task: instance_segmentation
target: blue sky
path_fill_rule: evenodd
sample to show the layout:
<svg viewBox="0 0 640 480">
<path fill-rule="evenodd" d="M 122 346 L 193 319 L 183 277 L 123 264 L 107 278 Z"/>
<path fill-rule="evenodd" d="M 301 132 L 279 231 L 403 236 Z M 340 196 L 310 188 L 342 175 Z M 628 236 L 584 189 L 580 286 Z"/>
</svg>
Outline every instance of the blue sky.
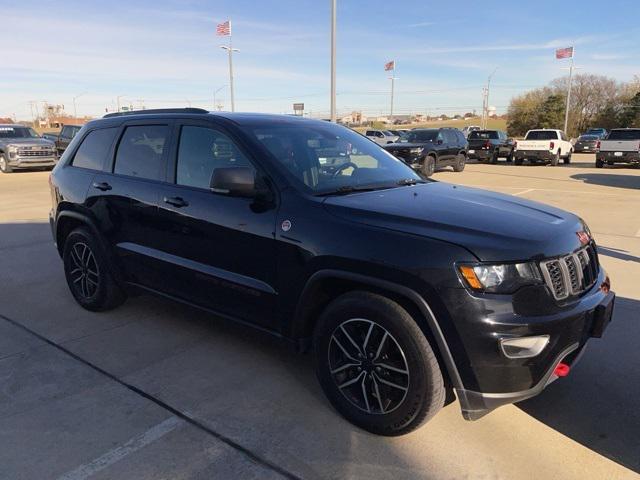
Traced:
<svg viewBox="0 0 640 480">
<path fill-rule="evenodd" d="M 106 107 L 114 109 L 117 96 L 123 96 L 122 103 L 152 107 L 193 105 L 213 109 L 213 91 L 223 86 L 216 97 L 229 109 L 227 56 L 218 46 L 226 40 L 214 35 L 217 22 L 232 19 L 234 46 L 242 51 L 233 58 L 236 76 L 236 110 L 290 113 L 292 103 L 300 100 L 313 115 L 329 114 L 329 0 L 184 0 L 133 1 L 111 0 L 107 2 L 0 0 L 0 21 L 2 25 L 0 91 L 0 116 L 15 115 L 20 119 L 30 119 L 30 99 L 62 104 L 72 113 L 72 98 L 77 95 L 78 114 L 101 115 Z M 370 114 L 388 113 L 390 83 L 383 63 L 392 59 L 397 60 L 396 112 L 460 113 L 481 108 L 481 88 L 495 67 L 490 103 L 502 112 L 512 96 L 565 74 L 566 61 L 554 60 L 554 48 L 575 45 L 579 72 L 603 74 L 625 82 L 640 73 L 640 7 L 632 1 L 464 1 L 444 2 L 420 1 L 338 0 L 338 111 L 363 110 Z"/>
</svg>

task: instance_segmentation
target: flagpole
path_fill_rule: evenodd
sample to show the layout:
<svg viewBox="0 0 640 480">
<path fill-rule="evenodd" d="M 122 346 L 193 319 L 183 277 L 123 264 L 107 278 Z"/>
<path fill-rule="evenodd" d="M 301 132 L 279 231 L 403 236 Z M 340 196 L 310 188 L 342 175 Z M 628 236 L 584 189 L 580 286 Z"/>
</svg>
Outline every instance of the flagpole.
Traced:
<svg viewBox="0 0 640 480">
<path fill-rule="evenodd" d="M 391 79 L 391 90 L 390 111 L 390 121 L 393 126 L 393 121 L 394 99 L 394 92 L 395 70 L 395 59 L 394 61 L 394 66 L 392 70 Z"/>
<path fill-rule="evenodd" d="M 571 95 L 572 79 L 572 75 L 574 67 L 574 54 L 576 50 L 572 49 L 571 64 L 570 62 L 569 73 L 568 90 L 567 94 L 566 105 L 564 125 L 564 130 L 565 134 L 567 133 L 568 119 L 569 115 L 570 101 Z"/>
<path fill-rule="evenodd" d="M 229 67 L 230 89 L 230 93 L 231 111 L 234 112 L 235 110 L 234 87 L 233 76 L 233 66 L 232 55 L 233 51 L 232 44 L 232 40 L 231 21 L 229 21 L 229 29 L 230 29 L 228 54 L 229 56 Z"/>
</svg>

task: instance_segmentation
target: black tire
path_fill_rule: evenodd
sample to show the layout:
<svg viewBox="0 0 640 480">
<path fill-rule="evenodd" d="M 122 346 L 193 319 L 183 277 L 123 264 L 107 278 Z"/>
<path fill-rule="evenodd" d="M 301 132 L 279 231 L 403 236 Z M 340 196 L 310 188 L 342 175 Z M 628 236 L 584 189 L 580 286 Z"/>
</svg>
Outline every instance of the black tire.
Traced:
<svg viewBox="0 0 640 480">
<path fill-rule="evenodd" d="M 510 152 L 506 158 L 506 162 L 510 163 L 513 162 L 514 158 L 513 151 L 514 150 L 510 151 Z"/>
<path fill-rule="evenodd" d="M 566 164 L 570 164 L 572 156 L 572 152 L 570 151 L 563 160 L 563 163 Z"/>
<path fill-rule="evenodd" d="M 499 154 L 498 150 L 495 150 L 492 154 L 488 163 L 495 164 L 498 162 L 498 158 Z"/>
<path fill-rule="evenodd" d="M 515 165 L 519 166 L 523 164 L 523 158 L 520 158 L 516 157 L 514 161 Z"/>
<path fill-rule="evenodd" d="M 71 232 L 65 239 L 63 249 L 63 259 L 65 275 L 70 291 L 79 305 L 90 311 L 103 311 L 112 309 L 123 303 L 126 297 L 123 291 L 116 282 L 110 272 L 106 256 L 97 240 L 89 230 L 83 227 L 79 227 Z"/>
<path fill-rule="evenodd" d="M 466 163 L 466 158 L 464 154 L 460 153 L 456 156 L 456 157 L 455 161 L 452 167 L 455 172 L 461 172 L 464 170 Z"/>
<path fill-rule="evenodd" d="M 327 397 L 337 411 L 352 423 L 372 433 L 389 436 L 403 435 L 417 428 L 436 414 L 443 406 L 446 394 L 442 374 L 432 348 L 424 335 L 409 313 L 397 303 L 381 295 L 360 291 L 345 294 L 332 301 L 320 316 L 314 332 L 314 349 L 316 374 Z M 396 370 L 387 369 L 388 365 Z"/>
<path fill-rule="evenodd" d="M 558 151 L 559 152 L 555 153 L 551 159 L 550 164 L 552 166 L 556 166 L 559 164 L 560 156 L 560 152 Z"/>
<path fill-rule="evenodd" d="M 7 160 L 4 154 L 0 154 L 0 171 L 3 173 L 12 173 L 12 167 L 9 165 Z"/>
<path fill-rule="evenodd" d="M 602 168 L 604 167 L 604 163 L 603 160 L 600 159 L 596 159 L 595 163 L 595 167 L 598 168 Z"/>
<path fill-rule="evenodd" d="M 431 177 L 435 172 L 436 160 L 434 156 L 428 155 L 425 159 L 422 166 L 421 172 L 424 177 Z"/>
</svg>

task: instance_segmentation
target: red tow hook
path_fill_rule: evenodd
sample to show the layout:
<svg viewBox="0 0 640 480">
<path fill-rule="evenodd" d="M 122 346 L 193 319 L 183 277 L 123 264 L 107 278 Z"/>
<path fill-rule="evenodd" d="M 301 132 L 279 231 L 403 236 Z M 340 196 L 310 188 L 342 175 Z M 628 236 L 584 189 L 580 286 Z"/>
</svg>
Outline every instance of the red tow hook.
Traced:
<svg viewBox="0 0 640 480">
<path fill-rule="evenodd" d="M 554 374 L 558 377 L 563 377 L 567 376 L 570 372 L 570 366 L 566 364 L 561 362 L 556 367 L 554 371 Z"/>
</svg>

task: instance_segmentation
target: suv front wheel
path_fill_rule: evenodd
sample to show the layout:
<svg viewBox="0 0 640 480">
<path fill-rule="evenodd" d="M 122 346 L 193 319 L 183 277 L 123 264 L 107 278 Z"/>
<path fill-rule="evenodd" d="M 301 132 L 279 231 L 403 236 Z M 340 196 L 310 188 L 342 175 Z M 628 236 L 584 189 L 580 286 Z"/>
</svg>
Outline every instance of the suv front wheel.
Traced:
<svg viewBox="0 0 640 480">
<path fill-rule="evenodd" d="M 372 433 L 391 436 L 402 435 L 415 429 L 435 415 L 444 404 L 445 390 L 443 379 L 436 357 L 427 339 L 409 313 L 397 303 L 383 296 L 367 292 L 351 292 L 336 298 L 324 311 L 318 321 L 314 334 L 314 345 L 316 372 L 323 390 L 334 407 L 349 421 Z"/>
<path fill-rule="evenodd" d="M 109 270 L 106 257 L 94 236 L 88 229 L 81 227 L 72 231 L 67 237 L 64 243 L 63 255 L 64 271 L 69 288 L 76 301 L 84 308 L 91 311 L 102 311 L 112 309 L 120 305 L 125 299 L 125 295 L 114 279 Z"/>
<path fill-rule="evenodd" d="M 4 154 L 0 154 L 0 171 L 3 173 L 11 173 L 12 169 L 7 160 Z"/>
</svg>

